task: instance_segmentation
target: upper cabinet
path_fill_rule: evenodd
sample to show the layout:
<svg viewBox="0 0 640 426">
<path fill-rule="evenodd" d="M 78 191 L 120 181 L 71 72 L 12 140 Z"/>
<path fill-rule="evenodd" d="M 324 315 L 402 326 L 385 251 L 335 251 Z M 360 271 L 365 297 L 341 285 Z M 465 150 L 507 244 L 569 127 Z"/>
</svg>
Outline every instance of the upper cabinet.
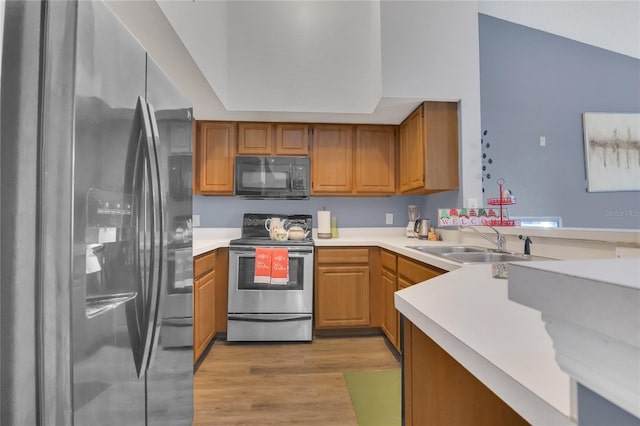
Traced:
<svg viewBox="0 0 640 426">
<path fill-rule="evenodd" d="M 238 138 L 237 155 L 271 156 L 274 155 L 289 156 L 308 156 L 309 152 L 309 127 L 307 124 L 285 123 L 277 123 L 242 122 L 238 124 Z"/>
<path fill-rule="evenodd" d="M 355 191 L 360 194 L 367 195 L 392 195 L 396 192 L 395 154 L 396 150 L 395 133 L 395 126 L 363 125 L 357 125 L 356 129 L 355 148 Z"/>
<path fill-rule="evenodd" d="M 353 168 L 352 161 L 353 129 L 352 125 L 325 124 L 313 125 L 312 138 L 311 169 L 311 195 L 344 195 L 353 193 Z"/>
<path fill-rule="evenodd" d="M 242 155 L 271 155 L 273 147 L 272 146 L 272 125 L 269 123 L 245 122 L 238 123 L 238 141 L 237 154 Z"/>
<path fill-rule="evenodd" d="M 313 125 L 312 138 L 312 195 L 320 196 L 324 195 L 337 196 L 343 195 L 356 196 L 393 195 L 396 191 L 395 153 L 396 149 L 395 126 L 375 125 L 324 125 Z"/>
<path fill-rule="evenodd" d="M 194 183 L 195 192 L 206 195 L 234 195 L 234 155 L 269 156 L 311 156 L 311 196 L 388 196 L 396 194 L 426 194 L 459 189 L 458 164 L 458 118 L 456 102 L 424 102 L 399 125 L 329 124 L 199 121 L 197 125 Z"/>
<path fill-rule="evenodd" d="M 399 151 L 399 158 L 400 194 L 426 194 L 458 189 L 459 185 L 458 166 L 458 126 L 457 103 L 453 102 L 423 102 L 400 126 Z"/>
<path fill-rule="evenodd" d="M 301 124 L 292 123 L 288 124 L 278 124 L 275 126 L 276 142 L 276 155 L 284 155 L 305 156 L 309 155 L 309 126 L 306 124 Z"/>
<path fill-rule="evenodd" d="M 195 166 L 195 192 L 200 194 L 223 195 L 232 195 L 234 191 L 234 161 L 236 136 L 235 132 L 236 124 L 232 122 L 199 121 L 197 130 L 196 147 L 194 151 L 196 155 Z"/>
</svg>

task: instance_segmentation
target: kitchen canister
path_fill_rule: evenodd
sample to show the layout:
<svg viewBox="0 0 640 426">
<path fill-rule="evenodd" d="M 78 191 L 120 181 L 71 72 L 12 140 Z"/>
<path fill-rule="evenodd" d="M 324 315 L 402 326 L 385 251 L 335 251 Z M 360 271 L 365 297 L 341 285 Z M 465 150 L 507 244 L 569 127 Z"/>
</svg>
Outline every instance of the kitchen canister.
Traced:
<svg viewBox="0 0 640 426">
<path fill-rule="evenodd" d="M 332 238 L 338 238 L 339 235 L 338 230 L 337 219 L 335 216 L 331 218 L 331 234 Z"/>
<path fill-rule="evenodd" d="M 318 222 L 318 238 L 323 239 L 328 239 L 332 237 L 331 230 L 331 211 L 322 210 L 317 212 Z"/>
</svg>

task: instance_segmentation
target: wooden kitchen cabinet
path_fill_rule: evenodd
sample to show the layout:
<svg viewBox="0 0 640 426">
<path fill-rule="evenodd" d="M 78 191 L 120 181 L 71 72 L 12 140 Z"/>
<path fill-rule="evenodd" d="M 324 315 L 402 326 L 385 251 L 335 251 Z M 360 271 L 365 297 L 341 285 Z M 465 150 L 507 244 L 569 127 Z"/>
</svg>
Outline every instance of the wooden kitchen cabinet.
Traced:
<svg viewBox="0 0 640 426">
<path fill-rule="evenodd" d="M 309 125 L 302 123 L 276 123 L 242 122 L 238 124 L 238 138 L 237 155 L 268 156 L 309 156 Z"/>
<path fill-rule="evenodd" d="M 234 176 L 235 134 L 236 124 L 231 122 L 199 121 L 197 125 L 197 135 L 195 153 L 195 193 L 209 195 L 233 195 L 234 189 Z"/>
<path fill-rule="evenodd" d="M 420 283 L 445 273 L 446 271 L 427 264 L 422 263 L 406 257 L 397 255 L 397 270 L 396 274 L 397 284 L 397 291 L 402 290 L 415 284 Z M 399 311 L 395 310 L 395 306 L 392 299 L 391 306 L 395 314 L 395 319 L 397 326 L 397 338 L 394 345 L 399 352 L 403 351 L 402 343 L 400 340 L 400 315 Z M 392 343 L 394 342 L 389 338 Z"/>
<path fill-rule="evenodd" d="M 215 333 L 227 333 L 228 291 L 229 251 L 228 247 L 225 247 L 215 250 L 216 256 L 215 273 L 216 271 L 215 282 Z"/>
<path fill-rule="evenodd" d="M 276 155 L 309 156 L 309 125 L 305 124 L 291 123 L 282 123 L 275 126 L 276 141 L 276 145 L 275 149 Z"/>
<path fill-rule="evenodd" d="M 215 310 L 216 268 L 216 253 L 212 252 L 196 257 L 194 261 L 193 310 L 194 334 L 194 362 L 197 361 L 215 335 L 215 323 L 216 315 Z"/>
<path fill-rule="evenodd" d="M 404 396 L 404 424 L 408 426 L 437 425 L 475 425 L 482 426 L 505 425 L 529 425 L 525 420 L 415 325 L 405 318 L 403 350 L 404 354 L 403 372 Z"/>
<path fill-rule="evenodd" d="M 394 296 L 395 292 L 437 276 L 445 272 L 445 271 L 402 256 L 399 256 L 392 252 L 384 249 L 380 252 L 381 260 L 382 292 L 383 290 L 382 305 L 383 315 L 381 329 L 392 345 L 400 352 L 402 350 L 400 342 L 400 313 L 395 309 Z"/>
<path fill-rule="evenodd" d="M 272 135 L 273 131 L 271 123 L 251 122 L 240 122 L 238 125 L 238 136 L 237 155 L 244 155 L 265 156 L 272 155 L 273 148 L 272 143 Z"/>
<path fill-rule="evenodd" d="M 370 322 L 369 267 L 369 248 L 317 248 L 316 252 L 315 291 L 315 325 L 317 329 L 328 328 L 369 326 Z"/>
<path fill-rule="evenodd" d="M 395 134 L 395 126 L 357 125 L 355 143 L 355 192 L 359 195 L 392 195 L 396 192 L 395 153 L 396 149 Z"/>
<path fill-rule="evenodd" d="M 397 263 L 397 268 L 398 286 L 400 290 L 414 284 L 419 283 L 438 276 L 446 272 L 447 271 L 402 256 L 398 256 Z"/>
<path fill-rule="evenodd" d="M 381 329 L 391 344 L 398 350 L 400 350 L 399 343 L 399 314 L 394 305 L 394 293 L 398 290 L 397 269 L 397 257 L 395 253 L 383 249 L 380 254 L 381 258 L 382 271 L 381 275 L 382 289 L 382 320 Z"/>
<path fill-rule="evenodd" d="M 456 102 L 435 102 L 427 101 L 422 104 L 401 123 L 399 130 L 399 174 L 400 180 L 399 189 L 401 194 L 426 194 L 458 189 L 459 185 L 458 166 L 458 118 Z"/>
<path fill-rule="evenodd" d="M 353 126 L 349 125 L 327 124 L 313 125 L 312 136 L 311 175 L 312 184 L 311 189 L 311 195 L 351 195 L 353 191 L 353 166 L 352 162 L 353 142 Z"/>
</svg>

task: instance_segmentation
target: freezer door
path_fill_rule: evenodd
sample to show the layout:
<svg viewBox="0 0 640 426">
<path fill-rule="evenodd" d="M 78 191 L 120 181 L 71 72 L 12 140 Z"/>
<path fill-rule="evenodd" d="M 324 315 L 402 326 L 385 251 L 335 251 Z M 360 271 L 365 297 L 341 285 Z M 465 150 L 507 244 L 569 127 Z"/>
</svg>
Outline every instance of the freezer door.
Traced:
<svg viewBox="0 0 640 426">
<path fill-rule="evenodd" d="M 159 315 L 156 330 L 157 343 L 146 378 L 147 382 L 147 419 L 149 425 L 191 425 L 193 417 L 193 283 L 191 229 L 192 206 L 191 202 L 192 164 L 192 111 L 190 105 L 154 61 L 147 57 L 147 97 L 160 173 L 166 241 L 167 269 L 161 289 Z"/>
<path fill-rule="evenodd" d="M 82 2 L 78 3 L 77 52 L 75 96 L 75 126 L 73 202 L 72 319 L 73 405 L 75 425 L 145 425 L 145 341 L 151 340 L 145 321 L 153 304 L 153 295 L 148 285 L 159 272 L 157 247 L 161 244 L 156 216 L 152 207 L 159 201 L 159 191 L 153 177 L 154 171 L 150 120 L 146 114 L 145 85 L 146 56 L 144 50 L 120 23 L 103 2 Z"/>
</svg>

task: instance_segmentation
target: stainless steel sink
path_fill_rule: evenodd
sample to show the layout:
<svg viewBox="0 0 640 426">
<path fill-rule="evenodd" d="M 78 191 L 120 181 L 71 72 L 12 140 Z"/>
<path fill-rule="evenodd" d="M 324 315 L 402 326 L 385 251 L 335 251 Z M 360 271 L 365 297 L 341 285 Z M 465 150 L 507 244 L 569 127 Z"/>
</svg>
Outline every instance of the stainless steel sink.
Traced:
<svg viewBox="0 0 640 426">
<path fill-rule="evenodd" d="M 445 254 L 444 257 L 456 261 L 463 263 L 494 263 L 518 261 L 542 260 L 536 257 L 524 255 L 525 254 L 508 253 L 494 252 L 486 251 L 488 252 L 466 253 L 453 253 Z"/>
<path fill-rule="evenodd" d="M 492 249 L 474 246 L 406 246 L 419 251 L 446 259 L 465 264 L 474 263 L 497 263 L 517 261 L 546 260 L 551 259 L 537 256 L 533 256 L 516 253 L 499 252 Z"/>
<path fill-rule="evenodd" d="M 407 246 L 410 248 L 421 251 L 428 254 L 443 255 L 453 253 L 477 253 L 486 252 L 488 249 L 482 247 L 472 246 Z"/>
</svg>

